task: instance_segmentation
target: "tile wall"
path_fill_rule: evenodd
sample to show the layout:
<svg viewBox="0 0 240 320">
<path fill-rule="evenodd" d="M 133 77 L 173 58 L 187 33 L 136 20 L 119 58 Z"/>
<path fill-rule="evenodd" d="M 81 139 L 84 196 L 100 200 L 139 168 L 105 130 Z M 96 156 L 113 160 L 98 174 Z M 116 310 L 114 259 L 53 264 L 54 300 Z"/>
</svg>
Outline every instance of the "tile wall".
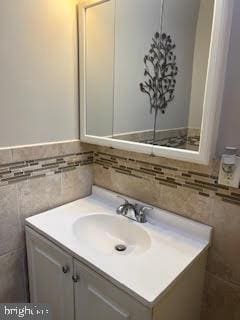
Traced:
<svg viewBox="0 0 240 320">
<path fill-rule="evenodd" d="M 24 224 L 24 218 L 47 210 L 88 195 L 91 193 L 93 177 L 92 167 L 93 159 L 92 147 L 78 142 L 55 144 L 5 150 L 0 150 L 0 302 L 16 302 L 27 301 L 28 297 L 27 282 L 27 276 L 25 260 L 25 250 L 23 226 Z"/>
</svg>

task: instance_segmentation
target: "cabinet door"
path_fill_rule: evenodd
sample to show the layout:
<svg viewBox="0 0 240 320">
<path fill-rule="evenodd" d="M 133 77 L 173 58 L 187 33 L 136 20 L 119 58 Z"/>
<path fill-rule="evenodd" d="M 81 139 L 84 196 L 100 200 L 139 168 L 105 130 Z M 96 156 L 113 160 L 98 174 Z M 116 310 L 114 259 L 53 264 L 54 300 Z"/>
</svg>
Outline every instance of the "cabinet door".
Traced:
<svg viewBox="0 0 240 320">
<path fill-rule="evenodd" d="M 26 232 L 27 249 L 29 273 L 31 303 L 46 303 L 50 305 L 52 314 L 52 320 L 74 320 L 74 309 L 73 286 L 72 276 L 73 268 L 73 260 L 71 256 L 66 253 L 49 241 L 27 227 Z"/>
<path fill-rule="evenodd" d="M 74 260 L 74 270 L 75 274 L 78 278 L 78 282 L 75 283 L 75 307 L 76 315 L 75 320 L 147 320 L 151 319 L 151 312 L 145 307 L 130 296 L 118 288 L 95 272 L 78 262 Z"/>
</svg>

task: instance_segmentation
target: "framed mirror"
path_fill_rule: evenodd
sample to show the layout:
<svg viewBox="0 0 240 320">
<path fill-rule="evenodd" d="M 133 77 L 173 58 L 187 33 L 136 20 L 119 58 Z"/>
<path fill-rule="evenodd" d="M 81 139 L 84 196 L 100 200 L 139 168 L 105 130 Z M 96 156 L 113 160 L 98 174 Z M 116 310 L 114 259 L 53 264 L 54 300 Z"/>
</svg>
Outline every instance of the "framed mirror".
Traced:
<svg viewBox="0 0 240 320">
<path fill-rule="evenodd" d="M 231 26 L 233 0 L 106 0 L 102 1 L 90 0 L 79 4 L 80 91 L 81 112 L 80 116 L 81 130 L 81 140 L 90 143 L 177 159 L 207 164 L 214 151 L 215 142 L 219 119 Z"/>
</svg>

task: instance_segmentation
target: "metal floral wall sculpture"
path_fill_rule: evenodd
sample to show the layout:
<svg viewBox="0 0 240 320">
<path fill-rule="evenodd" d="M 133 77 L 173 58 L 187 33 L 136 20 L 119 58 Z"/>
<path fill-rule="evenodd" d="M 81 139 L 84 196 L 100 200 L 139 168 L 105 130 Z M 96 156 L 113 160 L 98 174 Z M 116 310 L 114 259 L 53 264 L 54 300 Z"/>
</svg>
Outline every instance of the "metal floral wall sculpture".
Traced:
<svg viewBox="0 0 240 320">
<path fill-rule="evenodd" d="M 154 123 L 153 144 L 155 143 L 156 131 L 156 126 L 158 114 L 160 111 L 163 115 L 166 110 L 168 105 L 174 98 L 174 94 L 176 83 L 176 77 L 178 73 L 178 68 L 176 62 L 176 56 L 174 53 L 176 46 L 173 42 L 170 35 L 163 33 L 156 32 L 152 40 L 151 47 L 148 54 L 144 57 L 144 61 L 145 67 L 144 75 L 146 79 L 143 83 L 140 83 L 140 90 L 149 96 L 150 104 L 150 111 L 155 113 L 154 119 Z"/>
</svg>

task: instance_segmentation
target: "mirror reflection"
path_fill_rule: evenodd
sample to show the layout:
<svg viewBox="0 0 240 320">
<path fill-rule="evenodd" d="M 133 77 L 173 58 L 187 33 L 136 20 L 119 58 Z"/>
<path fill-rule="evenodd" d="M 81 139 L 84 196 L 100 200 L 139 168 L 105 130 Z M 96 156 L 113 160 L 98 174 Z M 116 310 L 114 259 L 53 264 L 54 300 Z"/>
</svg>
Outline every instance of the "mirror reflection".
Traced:
<svg viewBox="0 0 240 320">
<path fill-rule="evenodd" d="M 116 0 L 101 3 L 87 9 L 86 18 L 86 78 L 87 134 L 91 135 L 160 146 L 198 151 L 201 133 L 202 114 L 207 73 L 214 5 L 214 0 Z"/>
</svg>

